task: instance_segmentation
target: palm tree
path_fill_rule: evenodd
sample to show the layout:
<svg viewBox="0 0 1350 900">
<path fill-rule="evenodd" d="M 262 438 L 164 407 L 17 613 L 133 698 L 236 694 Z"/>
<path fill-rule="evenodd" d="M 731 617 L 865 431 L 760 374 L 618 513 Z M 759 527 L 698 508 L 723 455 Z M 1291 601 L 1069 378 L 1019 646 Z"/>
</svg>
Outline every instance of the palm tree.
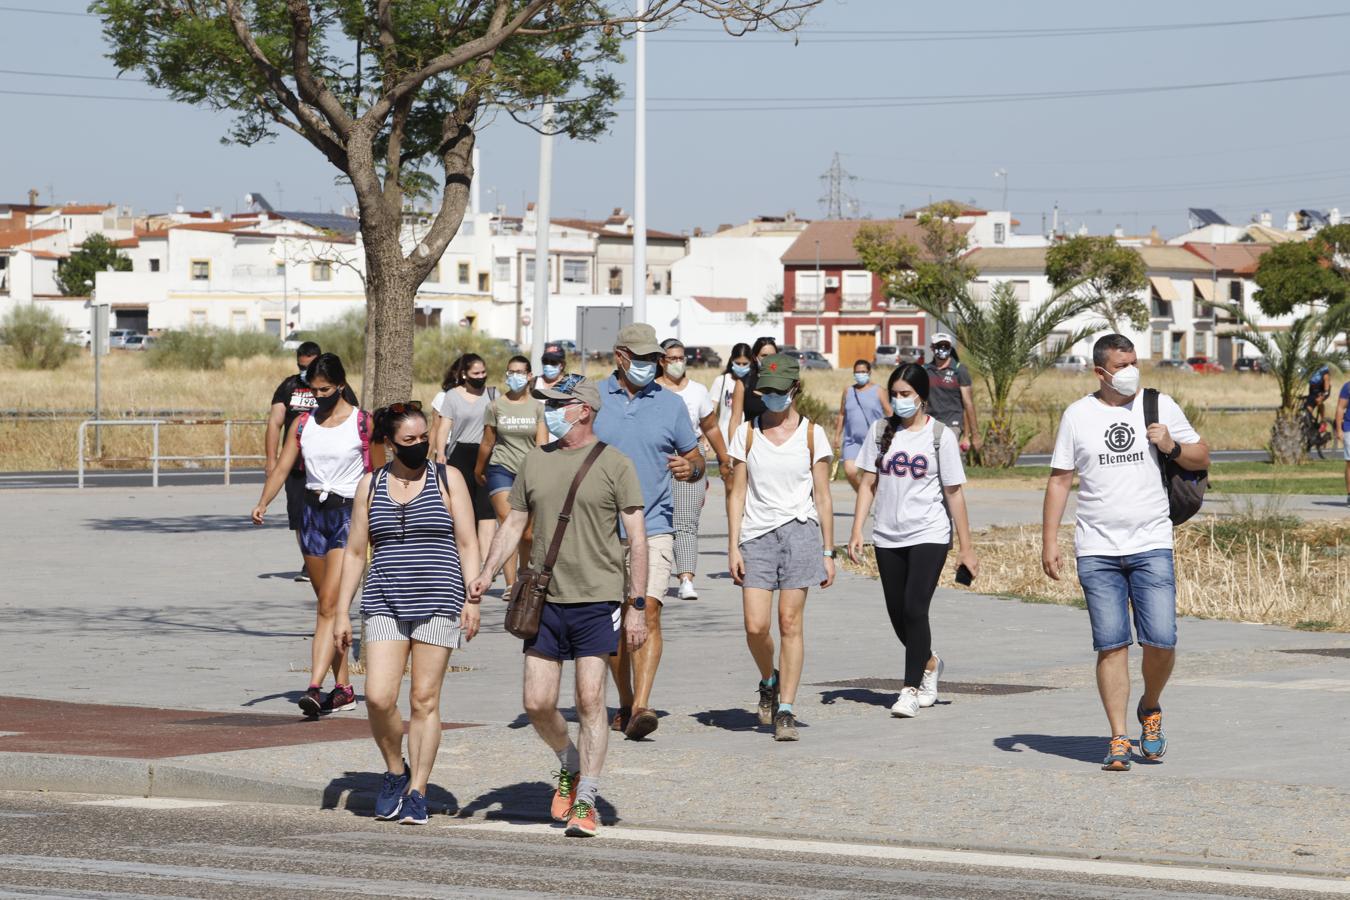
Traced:
<svg viewBox="0 0 1350 900">
<path fill-rule="evenodd" d="M 987 302 L 977 301 L 963 288 L 945 305 L 915 297 L 914 304 L 943 323 L 956 338 L 965 359 L 979 377 L 987 393 L 993 411 L 986 423 L 980 461 L 989 466 L 1011 467 L 1032 434 L 1017 430 L 1015 419 L 1016 404 L 1032 382 L 1068 348 L 1105 327 L 1103 323 L 1094 321 L 1065 335 L 1057 334 L 1063 324 L 1094 307 L 1098 298 L 1076 296 L 1077 283 L 1063 286 L 1042 304 L 1024 313 L 1010 282 L 998 282 Z"/>
<path fill-rule="evenodd" d="M 1240 326 L 1235 336 L 1255 347 L 1267 360 L 1280 392 L 1280 404 L 1271 432 L 1270 451 L 1275 462 L 1283 464 L 1297 464 L 1306 457 L 1306 449 L 1300 421 L 1301 403 L 1308 373 L 1323 365 L 1334 365 L 1342 369 L 1346 367 L 1347 353 L 1333 349 L 1332 342 L 1335 335 L 1343 326 L 1339 319 L 1326 313 L 1311 313 L 1294 320 L 1287 330 L 1264 332 L 1237 304 L 1222 304 Z"/>
</svg>

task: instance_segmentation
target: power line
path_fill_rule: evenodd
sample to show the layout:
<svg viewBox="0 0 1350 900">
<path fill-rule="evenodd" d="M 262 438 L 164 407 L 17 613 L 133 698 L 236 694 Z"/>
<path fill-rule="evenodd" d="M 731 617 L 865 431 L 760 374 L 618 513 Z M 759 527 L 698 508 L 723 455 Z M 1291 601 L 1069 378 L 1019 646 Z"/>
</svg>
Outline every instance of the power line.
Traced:
<svg viewBox="0 0 1350 900">
<path fill-rule="evenodd" d="M 103 80 L 144 83 L 145 79 L 132 76 L 123 77 L 108 75 L 100 75 L 44 72 L 24 70 L 16 70 L 0 69 L 0 74 L 54 78 L 90 80 Z"/>
<path fill-rule="evenodd" d="M 111 95 L 103 95 L 51 92 L 0 89 L 0 94 L 9 95 L 55 98 L 76 99 L 115 100 L 139 102 L 174 102 L 172 98 L 162 97 L 142 97 Z"/>
<path fill-rule="evenodd" d="M 65 11 L 24 7 L 0 6 L 0 12 L 11 12 L 74 17 L 88 17 L 93 14 L 83 11 Z"/>
</svg>

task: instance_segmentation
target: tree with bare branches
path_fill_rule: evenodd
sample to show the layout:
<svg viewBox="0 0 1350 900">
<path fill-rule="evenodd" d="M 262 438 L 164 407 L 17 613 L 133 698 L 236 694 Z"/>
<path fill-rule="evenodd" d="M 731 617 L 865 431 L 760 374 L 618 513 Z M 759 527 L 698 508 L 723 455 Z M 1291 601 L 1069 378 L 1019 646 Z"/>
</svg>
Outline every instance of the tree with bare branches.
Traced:
<svg viewBox="0 0 1350 900">
<path fill-rule="evenodd" d="M 688 17 L 713 20 L 734 36 L 762 28 L 792 32 L 821 0 L 651 0 L 631 6 L 626 0 L 145 0 L 94 0 L 90 10 L 101 16 L 112 59 L 122 72 L 137 72 L 178 101 L 236 114 L 225 141 L 253 145 L 287 129 L 305 139 L 349 182 L 356 198 L 365 257 L 368 315 L 365 396 L 377 405 L 408 397 L 412 384 L 412 338 L 415 294 L 459 229 L 468 201 L 475 136 L 498 111 L 535 128 L 545 99 L 557 103 L 553 129 L 572 138 L 593 139 L 606 129 L 621 88 L 611 69 L 621 58 L 621 41 L 639 28 L 658 29 Z M 440 198 L 431 226 L 406 248 L 402 240 L 405 196 L 434 187 Z"/>
</svg>

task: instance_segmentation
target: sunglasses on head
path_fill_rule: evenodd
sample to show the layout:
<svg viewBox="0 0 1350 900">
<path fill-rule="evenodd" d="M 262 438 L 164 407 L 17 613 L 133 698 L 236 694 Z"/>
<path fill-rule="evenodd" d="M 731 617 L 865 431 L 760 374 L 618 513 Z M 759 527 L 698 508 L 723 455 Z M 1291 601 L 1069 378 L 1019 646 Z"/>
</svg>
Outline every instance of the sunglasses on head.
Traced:
<svg viewBox="0 0 1350 900">
<path fill-rule="evenodd" d="M 400 415 L 409 412 L 420 413 L 423 408 L 421 401 L 411 400 L 406 402 L 400 402 L 392 404 L 387 408 L 389 412 L 396 415 Z"/>
<path fill-rule="evenodd" d="M 580 382 L 584 380 L 584 376 L 576 373 L 572 373 L 564 376 L 556 385 L 549 389 L 561 393 L 570 394 Z"/>
</svg>

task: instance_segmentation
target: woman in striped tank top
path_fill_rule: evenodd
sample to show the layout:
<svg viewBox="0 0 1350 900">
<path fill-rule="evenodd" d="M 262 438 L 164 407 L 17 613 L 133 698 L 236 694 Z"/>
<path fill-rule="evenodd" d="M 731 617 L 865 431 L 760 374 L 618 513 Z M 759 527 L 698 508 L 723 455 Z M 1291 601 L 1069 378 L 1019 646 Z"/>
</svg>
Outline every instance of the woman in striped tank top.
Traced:
<svg viewBox="0 0 1350 900">
<path fill-rule="evenodd" d="M 472 500 L 459 472 L 428 461 L 429 429 L 419 402 L 397 403 L 375 412 L 374 438 L 388 443 L 393 458 L 388 465 L 363 479 L 357 489 L 343 569 L 335 644 L 344 655 L 351 643 L 350 604 L 365 572 L 361 609 L 364 627 L 366 671 L 365 697 L 372 733 L 385 762 L 386 772 L 376 804 L 376 818 L 424 825 L 427 820 L 426 790 L 441 738 L 440 694 L 451 651 L 476 635 L 479 625 L 478 600 L 466 601 L 464 572 L 477 573 L 480 559 Z M 403 675 L 410 662 L 411 677 L 407 761 L 403 756 L 403 721 L 397 704 Z M 373 551 L 369 572 L 365 574 L 368 545 Z"/>
</svg>

